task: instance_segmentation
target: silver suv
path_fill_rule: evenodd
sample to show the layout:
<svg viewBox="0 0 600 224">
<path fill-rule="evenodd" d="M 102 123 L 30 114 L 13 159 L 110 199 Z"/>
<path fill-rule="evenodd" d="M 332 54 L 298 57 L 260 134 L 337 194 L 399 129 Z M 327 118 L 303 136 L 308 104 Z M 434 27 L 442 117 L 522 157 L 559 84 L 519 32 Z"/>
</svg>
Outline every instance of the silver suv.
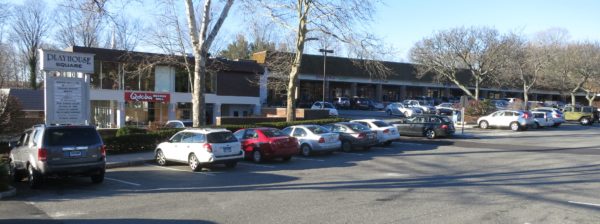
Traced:
<svg viewBox="0 0 600 224">
<path fill-rule="evenodd" d="M 36 125 L 23 133 L 17 142 L 12 142 L 10 145 L 11 149 L 9 157 L 10 161 L 10 171 L 15 181 L 20 181 L 26 176 L 30 187 L 35 188 L 40 187 L 44 179 L 48 176 L 68 176 L 77 175 L 90 176 L 93 183 L 100 183 L 104 180 L 106 157 L 106 151 L 102 140 L 94 126 L 56 126 Z"/>
</svg>

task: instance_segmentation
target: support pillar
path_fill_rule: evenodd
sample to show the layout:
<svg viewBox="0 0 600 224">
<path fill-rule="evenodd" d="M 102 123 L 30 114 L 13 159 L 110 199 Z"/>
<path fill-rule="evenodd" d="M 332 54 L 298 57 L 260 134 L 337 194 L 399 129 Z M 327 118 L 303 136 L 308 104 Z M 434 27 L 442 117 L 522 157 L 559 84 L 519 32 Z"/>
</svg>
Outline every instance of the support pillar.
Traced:
<svg viewBox="0 0 600 224">
<path fill-rule="evenodd" d="M 402 85 L 401 87 L 400 85 L 400 101 L 405 100 L 407 97 L 407 87 L 406 85 Z"/>
<path fill-rule="evenodd" d="M 213 116 L 212 121 L 213 119 L 213 124 L 218 125 L 220 125 L 220 122 L 217 122 L 217 118 L 220 118 L 222 116 L 221 113 L 221 105 L 220 103 L 217 103 L 213 104 Z"/>
<path fill-rule="evenodd" d="M 445 87 L 444 89 L 444 93 L 443 96 L 448 98 L 449 96 L 450 98 L 450 88 L 449 87 Z"/>
<path fill-rule="evenodd" d="M 383 99 L 383 95 L 382 84 L 376 84 L 376 98 L 378 101 L 382 101 Z"/>
<path fill-rule="evenodd" d="M 351 94 L 350 98 L 352 98 L 356 96 L 357 96 L 357 83 L 351 83 Z"/>
<path fill-rule="evenodd" d="M 116 112 L 117 118 L 116 124 L 117 122 L 117 128 L 125 127 L 126 125 L 126 119 L 125 106 L 125 102 L 117 102 L 117 108 Z"/>
<path fill-rule="evenodd" d="M 168 106 L 168 120 L 174 120 L 178 119 L 176 117 L 176 104 L 178 103 L 169 103 Z"/>
<path fill-rule="evenodd" d="M 423 87 L 422 90 L 422 96 L 430 96 L 428 94 L 429 92 L 429 88 L 427 87 Z"/>
</svg>

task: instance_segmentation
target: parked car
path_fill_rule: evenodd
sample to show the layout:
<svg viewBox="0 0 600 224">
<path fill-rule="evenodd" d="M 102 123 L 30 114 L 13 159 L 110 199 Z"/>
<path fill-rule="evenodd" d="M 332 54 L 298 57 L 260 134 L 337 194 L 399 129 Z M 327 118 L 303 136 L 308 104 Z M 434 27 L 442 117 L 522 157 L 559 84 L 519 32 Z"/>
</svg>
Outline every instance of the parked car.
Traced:
<svg viewBox="0 0 600 224">
<path fill-rule="evenodd" d="M 332 152 L 339 149 L 341 146 L 341 142 L 339 138 L 339 134 L 330 132 L 330 131 L 323 127 L 318 125 L 296 125 L 285 128 L 281 131 L 289 136 L 295 137 L 297 139 L 300 149 L 300 153 L 305 156 L 309 156 L 315 152 Z"/>
<path fill-rule="evenodd" d="M 349 122 L 359 123 L 368 127 L 372 130 L 377 132 L 377 136 L 380 144 L 382 144 L 386 146 L 390 145 L 394 141 L 400 139 L 400 134 L 396 128 L 389 124 L 381 120 L 373 119 L 363 119 L 359 120 L 353 120 Z"/>
<path fill-rule="evenodd" d="M 353 109 L 357 109 L 368 110 L 369 108 L 369 103 L 367 98 L 360 98 L 356 97 L 351 100 L 351 108 Z"/>
<path fill-rule="evenodd" d="M 453 123 L 449 118 L 445 116 L 433 115 L 417 115 L 417 116 L 402 120 L 388 122 L 398 129 L 398 131 L 404 135 L 413 136 L 424 136 L 430 139 L 441 137 L 447 137 L 452 135 L 455 133 L 455 129 Z"/>
<path fill-rule="evenodd" d="M 251 128 L 247 129 L 241 129 L 235 132 L 234 135 L 240 141 L 246 156 L 246 159 L 250 159 L 257 163 L 276 158 L 281 158 L 285 161 L 291 160 L 292 156 L 299 153 L 298 141 L 293 137 L 287 135 L 278 129 L 274 128 Z"/>
<path fill-rule="evenodd" d="M 199 171 L 205 166 L 212 164 L 225 164 L 226 167 L 231 168 L 235 167 L 239 161 L 244 159 L 244 152 L 239 141 L 231 132 L 226 129 L 203 128 L 197 129 L 187 129 L 179 132 L 174 135 L 166 142 L 160 143 L 155 150 L 155 157 L 157 164 L 163 166 L 170 162 L 176 162 L 187 163 L 193 171 Z"/>
<path fill-rule="evenodd" d="M 106 157 L 106 150 L 102 140 L 94 126 L 64 126 L 36 125 L 22 133 L 18 141 L 9 144 L 11 149 L 9 155 L 9 171 L 15 181 L 20 181 L 26 176 L 28 183 L 31 188 L 37 188 L 41 186 L 45 177 L 56 175 L 61 176 L 90 176 L 93 183 L 100 183 L 104 180 Z"/>
<path fill-rule="evenodd" d="M 490 100 L 491 104 L 495 107 L 496 110 L 506 110 L 508 108 L 509 104 L 509 102 L 505 100 Z"/>
<path fill-rule="evenodd" d="M 367 150 L 371 147 L 379 143 L 377 137 L 377 133 L 366 126 L 358 123 L 344 122 L 338 122 L 340 123 L 329 124 L 322 126 L 325 128 L 334 133 L 339 133 L 341 141 L 341 149 L 346 152 L 359 148 L 362 149 Z"/>
<path fill-rule="evenodd" d="M 177 120 L 168 120 L 164 127 L 167 128 L 188 128 L 193 126 L 193 122 L 191 121 L 185 120 L 187 121 Z"/>
<path fill-rule="evenodd" d="M 334 100 L 334 105 L 339 108 L 349 108 L 350 106 L 350 101 L 348 97 L 336 97 Z"/>
<path fill-rule="evenodd" d="M 552 118 L 552 114 L 551 112 L 539 111 L 533 111 L 531 112 L 534 120 L 534 123 L 532 127 L 533 128 L 551 127 L 555 124 Z"/>
<path fill-rule="evenodd" d="M 369 110 L 383 110 L 385 108 L 384 104 L 378 101 L 369 99 L 367 101 L 369 105 Z"/>
<path fill-rule="evenodd" d="M 387 114 L 391 116 L 394 115 L 399 116 L 410 117 L 414 116 L 418 114 L 423 114 L 422 110 L 418 108 L 412 108 L 408 107 L 401 103 L 391 103 L 387 105 L 385 110 Z"/>
<path fill-rule="evenodd" d="M 325 109 L 329 110 L 329 116 L 338 116 L 338 112 L 336 108 L 332 104 L 328 102 L 316 101 L 311 107 L 311 109 Z"/>
<path fill-rule="evenodd" d="M 529 127 L 533 125 L 534 121 L 530 112 L 521 110 L 502 110 L 491 113 L 493 114 L 478 118 L 477 122 L 480 128 L 485 129 L 492 127 L 506 128 L 507 127 L 514 131 L 525 130 Z"/>
<path fill-rule="evenodd" d="M 436 113 L 436 109 L 435 107 L 425 103 L 425 102 L 417 100 L 405 100 L 404 99 L 403 104 L 409 107 L 418 108 L 420 108 L 423 112 L 424 113 L 428 113 L 432 114 Z"/>
<path fill-rule="evenodd" d="M 594 121 L 598 120 L 598 112 L 597 108 L 589 106 L 576 106 L 568 105 L 563 108 L 563 112 L 565 120 L 568 121 L 576 121 L 580 122 L 581 125 L 591 125 L 595 122 Z"/>
<path fill-rule="evenodd" d="M 536 111 L 549 112 L 551 113 L 554 124 L 553 127 L 558 127 L 563 123 L 565 122 L 564 114 L 559 109 L 551 107 L 540 107 L 532 110 L 534 112 Z"/>
<path fill-rule="evenodd" d="M 435 106 L 436 114 L 441 115 L 452 115 L 455 109 L 454 108 L 454 104 L 450 103 L 442 103 Z"/>
</svg>

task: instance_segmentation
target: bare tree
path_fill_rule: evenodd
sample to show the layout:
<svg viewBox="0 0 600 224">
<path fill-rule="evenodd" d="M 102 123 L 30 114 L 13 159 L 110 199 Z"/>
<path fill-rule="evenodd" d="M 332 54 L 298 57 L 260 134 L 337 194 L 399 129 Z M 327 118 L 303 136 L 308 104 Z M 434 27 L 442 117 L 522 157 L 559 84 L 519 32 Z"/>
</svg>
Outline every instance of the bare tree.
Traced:
<svg viewBox="0 0 600 224">
<path fill-rule="evenodd" d="M 287 88 L 287 105 L 286 120 L 291 121 L 295 120 L 296 101 L 299 83 L 298 77 L 307 41 L 315 38 L 320 34 L 326 34 L 347 45 L 349 52 L 353 52 L 356 57 L 364 59 L 376 55 L 367 52 L 378 51 L 376 43 L 378 39 L 371 35 L 362 35 L 368 31 L 362 32 L 361 27 L 372 20 L 372 16 L 378 1 L 342 0 L 304 0 L 290 1 L 278 0 L 274 1 L 260 0 L 252 3 L 257 12 L 266 14 L 276 24 L 288 30 L 294 34 L 293 41 L 294 56 L 290 63 L 289 76 Z M 379 71 L 371 70 L 370 75 L 376 77 L 389 75 L 390 69 L 384 69 Z M 374 60 L 356 60 L 360 62 L 370 64 L 378 62 Z M 376 66 L 370 68 L 382 68 Z"/>
<path fill-rule="evenodd" d="M 205 84 L 204 86 L 207 71 L 206 64 L 208 53 L 213 42 L 229 12 L 235 0 L 227 0 L 221 11 L 215 24 L 210 28 L 211 17 L 212 15 L 211 0 L 205 0 L 200 21 L 200 27 L 198 28 L 196 24 L 195 8 L 192 0 L 186 0 L 185 2 L 189 33 L 192 44 L 194 55 L 194 80 L 192 98 L 193 126 L 197 127 L 205 124 L 205 101 L 204 96 Z"/>
<path fill-rule="evenodd" d="M 62 48 L 63 47 L 74 46 L 95 47 L 99 46 L 101 34 L 105 24 L 105 14 L 100 11 L 96 2 L 91 2 L 87 0 L 63 0 L 55 11 L 58 18 L 57 23 L 58 28 L 55 36 Z"/>
<path fill-rule="evenodd" d="M 42 46 L 44 39 L 48 33 L 50 22 L 49 22 L 44 1 L 32 0 L 26 0 L 22 6 L 15 6 L 12 28 L 13 33 L 11 38 L 19 47 L 23 56 L 27 62 L 29 71 L 29 81 L 31 88 L 36 89 L 38 88 L 37 81 L 37 72 L 38 49 Z"/>
<path fill-rule="evenodd" d="M 553 49 L 557 55 L 556 56 L 549 66 L 549 79 L 552 83 L 551 87 L 560 91 L 568 93 L 571 97 L 571 104 L 576 104 L 576 94 L 580 92 L 590 77 L 590 73 L 583 70 L 579 66 L 587 66 L 585 61 L 587 56 L 591 55 L 593 45 L 588 43 L 571 43 L 559 46 Z"/>
<path fill-rule="evenodd" d="M 6 93 L 0 90 L 0 134 L 13 133 L 20 131 L 18 122 L 15 120 L 22 115 L 21 106 L 19 102 L 15 98 L 10 96 Z"/>
<path fill-rule="evenodd" d="M 425 38 L 417 43 L 410 51 L 411 61 L 417 64 L 417 71 L 421 77 L 432 72 L 436 75 L 448 80 L 456 85 L 467 95 L 479 100 L 479 91 L 483 83 L 489 82 L 506 66 L 507 60 L 507 49 L 506 38 L 500 35 L 498 31 L 492 28 L 480 27 L 474 27 L 466 28 L 462 27 L 437 32 L 431 37 Z M 469 73 L 468 80 L 462 79 L 459 76 L 463 70 Z M 472 92 L 468 87 L 474 84 L 475 90 Z"/>
<path fill-rule="evenodd" d="M 576 73 L 581 77 L 587 77 L 587 81 L 582 85 L 581 84 L 581 88 L 586 94 L 586 98 L 588 101 L 588 103 L 591 107 L 596 97 L 600 92 L 600 42 L 587 42 L 582 44 L 580 53 L 576 66 Z"/>
</svg>

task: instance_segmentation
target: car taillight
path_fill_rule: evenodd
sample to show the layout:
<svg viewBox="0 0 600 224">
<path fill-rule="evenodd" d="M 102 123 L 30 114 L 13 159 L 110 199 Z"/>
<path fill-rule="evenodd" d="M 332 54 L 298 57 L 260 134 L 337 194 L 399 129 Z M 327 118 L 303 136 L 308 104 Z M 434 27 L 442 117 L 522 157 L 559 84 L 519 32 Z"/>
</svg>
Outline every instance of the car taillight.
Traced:
<svg viewBox="0 0 600 224">
<path fill-rule="evenodd" d="M 38 160 L 41 161 L 46 161 L 47 159 L 47 149 L 45 148 L 39 148 L 38 151 Z"/>
<path fill-rule="evenodd" d="M 555 119 L 556 118 L 560 118 L 561 117 L 560 114 L 554 114 Z"/>
<path fill-rule="evenodd" d="M 439 128 L 444 129 L 448 129 L 448 125 L 444 125 L 446 124 L 440 126 L 442 127 Z"/>
<path fill-rule="evenodd" d="M 529 117 L 529 113 L 528 112 L 524 112 L 523 114 L 523 118 L 528 119 Z"/>
<path fill-rule="evenodd" d="M 388 129 L 387 129 L 382 132 L 386 134 L 387 134 L 391 131 Z"/>
<path fill-rule="evenodd" d="M 361 133 L 356 137 L 360 139 L 366 137 L 366 134 L 365 133 Z"/>
<path fill-rule="evenodd" d="M 106 145 L 102 145 L 101 149 L 100 147 L 100 152 L 102 157 L 106 157 Z"/>
<path fill-rule="evenodd" d="M 208 152 L 212 152 L 212 146 L 210 144 L 206 143 L 203 145 L 203 148 Z"/>
<path fill-rule="evenodd" d="M 325 141 L 326 140 L 322 137 L 321 137 L 318 142 L 320 143 L 324 143 Z"/>
</svg>

